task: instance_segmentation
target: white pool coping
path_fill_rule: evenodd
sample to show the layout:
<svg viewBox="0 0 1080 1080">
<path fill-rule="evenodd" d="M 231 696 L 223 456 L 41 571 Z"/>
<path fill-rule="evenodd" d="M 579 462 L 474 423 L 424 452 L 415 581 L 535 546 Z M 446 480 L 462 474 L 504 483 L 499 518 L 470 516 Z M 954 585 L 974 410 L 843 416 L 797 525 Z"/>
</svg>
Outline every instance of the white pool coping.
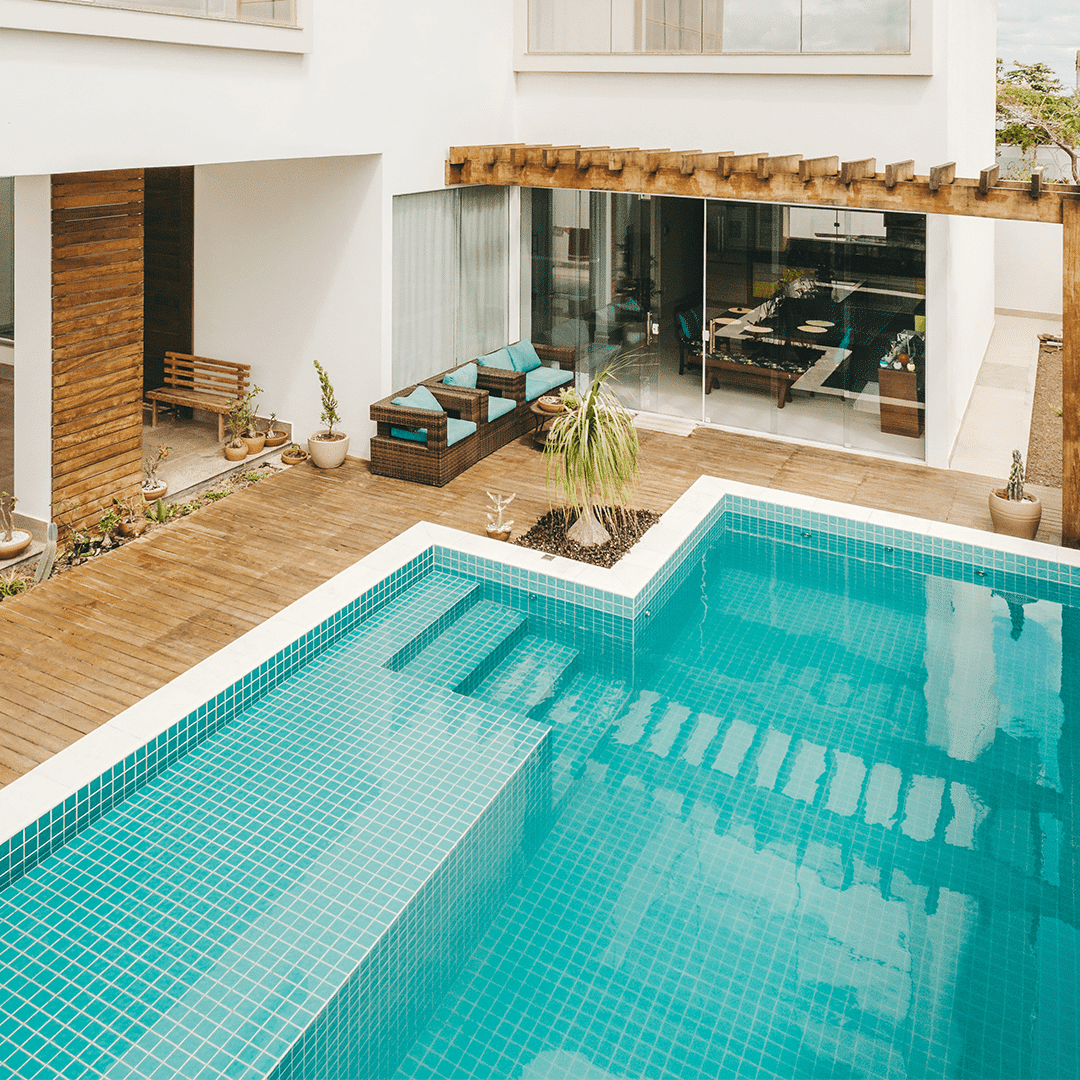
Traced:
<svg viewBox="0 0 1080 1080">
<path fill-rule="evenodd" d="M 418 523 L 125 710 L 0 790 L 0 842 L 8 840 L 184 718 L 421 554 L 439 546 L 539 575 L 583 585 L 633 600 L 639 594 L 726 494 L 835 518 L 1080 568 L 1080 550 L 1064 549 L 969 528 L 702 475 L 612 569 L 605 569 L 426 522 Z"/>
</svg>

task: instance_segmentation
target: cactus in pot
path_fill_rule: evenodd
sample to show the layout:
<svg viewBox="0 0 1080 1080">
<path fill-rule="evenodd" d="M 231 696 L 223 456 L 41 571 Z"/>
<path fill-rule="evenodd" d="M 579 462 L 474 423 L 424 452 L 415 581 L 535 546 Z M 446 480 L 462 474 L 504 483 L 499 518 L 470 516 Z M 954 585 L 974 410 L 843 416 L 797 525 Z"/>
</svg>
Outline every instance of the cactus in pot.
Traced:
<svg viewBox="0 0 1080 1080">
<path fill-rule="evenodd" d="M 1013 450 L 1012 464 L 1008 481 L 1005 487 L 991 491 L 989 497 L 989 509 L 995 532 L 1028 539 L 1035 539 L 1041 519 L 1041 501 L 1032 493 L 1025 491 L 1024 482 L 1025 476 L 1022 456 L 1019 450 Z"/>
</svg>

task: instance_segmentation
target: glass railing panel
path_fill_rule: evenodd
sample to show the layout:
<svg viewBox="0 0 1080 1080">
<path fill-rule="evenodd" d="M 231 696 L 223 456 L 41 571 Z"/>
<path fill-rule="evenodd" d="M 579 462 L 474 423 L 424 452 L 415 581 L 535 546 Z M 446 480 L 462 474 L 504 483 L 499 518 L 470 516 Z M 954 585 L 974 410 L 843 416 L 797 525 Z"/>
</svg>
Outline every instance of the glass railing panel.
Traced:
<svg viewBox="0 0 1080 1080">
<path fill-rule="evenodd" d="M 802 51 L 814 53 L 904 53 L 910 49 L 910 0 L 802 0 Z"/>
<path fill-rule="evenodd" d="M 612 49 L 611 29 L 612 0 L 529 0 L 529 50 L 536 53 L 610 53 Z"/>
<path fill-rule="evenodd" d="M 727 53 L 767 53 L 800 52 L 800 0 L 723 0 L 723 51 Z"/>
<path fill-rule="evenodd" d="M 170 14 L 202 16 L 247 22 L 293 26 L 297 24 L 297 0 L 116 0 L 116 4 L 104 0 L 90 0 L 103 7 L 132 8 Z"/>
<path fill-rule="evenodd" d="M 529 0 L 529 51 L 534 53 L 597 54 L 670 53 L 680 54 L 831 53 L 900 54 L 910 51 L 910 0 Z"/>
</svg>

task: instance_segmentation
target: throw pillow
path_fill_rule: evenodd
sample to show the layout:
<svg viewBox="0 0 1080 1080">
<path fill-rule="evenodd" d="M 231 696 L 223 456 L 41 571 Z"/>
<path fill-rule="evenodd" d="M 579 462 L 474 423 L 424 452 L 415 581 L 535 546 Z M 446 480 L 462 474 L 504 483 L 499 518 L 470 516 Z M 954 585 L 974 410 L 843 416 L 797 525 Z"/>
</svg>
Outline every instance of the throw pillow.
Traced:
<svg viewBox="0 0 1080 1080">
<path fill-rule="evenodd" d="M 483 366 L 508 370 L 516 370 L 507 348 L 504 347 L 494 352 L 478 358 L 477 363 Z"/>
<path fill-rule="evenodd" d="M 515 371 L 528 372 L 542 366 L 542 362 L 538 356 L 530 340 L 522 340 L 509 346 L 507 350 L 511 358 Z"/>
<path fill-rule="evenodd" d="M 477 381 L 477 362 L 471 362 L 445 375 L 442 381 L 447 385 L 469 388 L 475 388 Z"/>
<path fill-rule="evenodd" d="M 432 393 L 426 386 L 420 385 L 415 388 L 409 396 L 392 398 L 393 404 L 411 408 L 440 412 L 444 411 Z"/>
</svg>

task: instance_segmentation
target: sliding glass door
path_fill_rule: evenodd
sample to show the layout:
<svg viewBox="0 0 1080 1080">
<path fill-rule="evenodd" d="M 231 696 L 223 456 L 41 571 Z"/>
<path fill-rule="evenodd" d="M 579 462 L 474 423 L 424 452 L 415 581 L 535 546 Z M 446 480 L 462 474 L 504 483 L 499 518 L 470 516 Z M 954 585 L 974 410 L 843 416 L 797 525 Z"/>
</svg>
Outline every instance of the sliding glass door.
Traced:
<svg viewBox="0 0 1080 1080">
<path fill-rule="evenodd" d="M 675 312 L 700 306 L 702 275 L 701 232 L 703 201 L 614 193 L 532 189 L 522 192 L 522 328 L 538 341 L 575 347 L 583 380 L 610 366 L 616 367 L 612 389 L 624 404 L 637 411 L 701 418 L 702 381 L 699 354 L 681 356 Z"/>
<path fill-rule="evenodd" d="M 925 316 L 925 220 L 922 216 L 602 192 L 526 190 L 522 199 L 522 336 L 576 348 L 580 381 L 615 363 L 617 397 L 635 411 L 688 418 L 727 427 L 919 459 L 924 458 Z"/>
</svg>

